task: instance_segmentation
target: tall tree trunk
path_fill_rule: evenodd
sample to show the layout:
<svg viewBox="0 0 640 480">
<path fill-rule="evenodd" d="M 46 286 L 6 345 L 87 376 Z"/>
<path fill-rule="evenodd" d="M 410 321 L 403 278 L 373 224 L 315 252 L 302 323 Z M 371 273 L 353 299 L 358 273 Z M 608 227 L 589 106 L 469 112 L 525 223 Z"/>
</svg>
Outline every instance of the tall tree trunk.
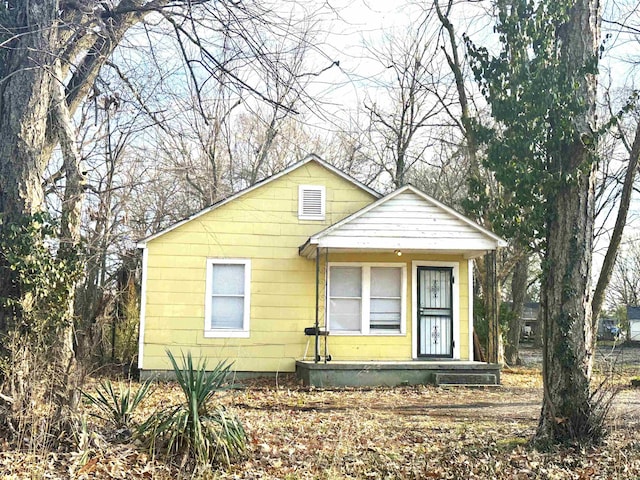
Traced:
<svg viewBox="0 0 640 480">
<path fill-rule="evenodd" d="M 539 302 L 539 307 L 536 316 L 536 324 L 537 326 L 533 333 L 534 337 L 533 338 L 533 348 L 541 348 L 543 347 L 545 335 L 544 330 L 544 326 L 542 313 L 543 311 L 542 306 L 542 302 L 543 301 Z"/>
<path fill-rule="evenodd" d="M 77 134 L 66 102 L 62 68 L 59 60 L 55 60 L 54 81 L 52 89 L 51 123 L 60 144 L 63 160 L 63 167 L 65 174 L 65 189 L 62 203 L 59 256 L 69 262 L 77 261 L 80 238 L 82 205 L 84 197 L 84 178 L 81 167 L 81 156 L 76 143 Z M 59 418 L 63 418 L 66 414 L 75 411 L 80 399 L 79 387 L 82 383 L 83 375 L 81 371 L 81 364 L 76 361 L 74 347 L 74 307 L 76 286 L 73 282 L 68 287 L 66 311 L 69 319 L 62 328 L 56 345 L 51 346 L 51 360 L 53 365 L 59 373 L 58 381 L 59 386 L 53 391 Z"/>
<path fill-rule="evenodd" d="M 43 157 L 41 152 L 46 140 L 47 118 L 49 111 L 52 80 L 50 70 L 55 53 L 52 49 L 56 36 L 56 0 L 44 0 L 37 2 L 21 2 L 15 17 L 30 28 L 16 38 L 5 52 L 5 65 L 1 67 L 2 76 L 0 84 L 0 211 L 2 215 L 2 225 L 6 226 L 18 217 L 40 211 L 43 204 L 42 176 L 48 159 Z M 0 275 L 0 295 L 4 290 L 6 275 Z"/>
<path fill-rule="evenodd" d="M 43 176 L 48 160 L 46 153 L 48 117 L 50 113 L 52 82 L 51 70 L 56 53 L 52 46 L 56 44 L 57 32 L 57 2 L 53 0 L 44 0 L 39 2 L 19 2 L 11 12 L 16 23 L 24 28 L 24 33 L 13 39 L 4 54 L 0 87 L 0 227 L 5 234 L 11 227 L 22 224 L 25 218 L 41 211 L 44 205 Z M 0 307 L 0 335 L 2 339 L 2 356 L 8 368 L 2 372 L 7 378 L 2 379 L 12 404 L 11 412 L 6 419 L 10 425 L 12 417 L 21 415 L 24 409 L 37 405 L 45 387 L 35 377 L 43 366 L 39 364 L 38 347 L 32 344 L 30 317 L 33 306 L 25 297 L 24 288 L 16 272 L 11 268 L 6 257 L 0 256 L 0 297 L 20 302 L 21 307 Z"/>
<path fill-rule="evenodd" d="M 554 206 L 549 227 L 547 251 L 543 273 L 542 316 L 544 333 L 543 354 L 543 371 L 544 399 L 537 436 L 540 441 L 554 443 L 571 439 L 589 439 L 595 431 L 593 406 L 591 400 L 590 383 L 592 367 L 593 349 L 590 298 L 591 255 L 592 249 L 594 186 L 594 174 L 590 172 L 581 175 L 577 184 L 564 186 L 550 202 Z"/>
<path fill-rule="evenodd" d="M 42 182 L 46 161 L 42 156 L 41 149 L 45 143 L 48 111 L 50 103 L 51 77 L 48 70 L 40 67 L 51 64 L 51 46 L 57 30 L 52 26 L 56 14 L 54 1 L 41 2 L 25 2 L 14 16 L 32 28 L 12 41 L 9 49 L 4 52 L 3 63 L 0 67 L 1 77 L 0 90 L 0 228 L 4 229 L 20 220 L 23 215 L 30 215 L 42 210 L 44 197 Z M 15 278 L 15 273 L 9 269 L 5 259 L 0 256 L 0 298 L 19 298 L 21 293 Z M 0 309 L 0 334 L 4 336 L 10 326 L 14 312 L 10 309 Z"/>
<path fill-rule="evenodd" d="M 528 275 L 529 259 L 527 255 L 522 255 L 514 267 L 511 286 L 512 298 L 512 306 L 508 332 L 506 336 L 505 357 L 505 362 L 509 365 L 515 365 L 520 364 L 519 351 L 519 344 L 522 327 L 522 316 L 524 304 L 526 296 Z"/>
<path fill-rule="evenodd" d="M 590 63 L 597 60 L 597 49 L 599 45 L 598 11 L 599 3 L 595 0 L 577 0 L 572 6 L 567 23 L 560 27 L 558 33 L 561 44 L 561 60 L 568 72 L 567 76 L 577 83 L 576 94 L 583 102 L 582 113 L 572 118 L 577 133 L 566 142 L 554 166 L 559 175 L 558 186 L 548 198 L 547 215 L 547 249 L 543 265 L 542 313 L 545 336 L 543 351 L 543 376 L 544 398 L 536 440 L 542 444 L 557 443 L 571 440 L 594 441 L 601 435 L 599 419 L 593 403 L 590 388 L 593 354 L 590 287 L 593 239 L 595 163 L 593 149 L 595 127 L 596 75 L 579 73 Z"/>
</svg>

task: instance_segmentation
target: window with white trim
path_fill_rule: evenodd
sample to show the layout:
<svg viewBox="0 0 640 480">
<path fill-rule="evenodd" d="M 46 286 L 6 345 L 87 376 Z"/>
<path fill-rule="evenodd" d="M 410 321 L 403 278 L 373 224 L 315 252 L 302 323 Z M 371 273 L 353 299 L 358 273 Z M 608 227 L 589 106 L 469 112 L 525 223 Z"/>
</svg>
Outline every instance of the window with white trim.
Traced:
<svg viewBox="0 0 640 480">
<path fill-rule="evenodd" d="M 324 186 L 310 185 L 299 185 L 298 200 L 298 218 L 304 220 L 325 220 L 325 215 L 326 191 Z"/>
<path fill-rule="evenodd" d="M 400 334 L 405 332 L 406 274 L 406 266 L 402 264 L 381 265 L 377 264 L 330 264 L 329 270 L 328 307 L 328 323 L 331 333 L 358 334 Z"/>
<path fill-rule="evenodd" d="M 247 259 L 207 259 L 205 313 L 205 337 L 249 337 L 250 288 L 251 261 Z"/>
</svg>

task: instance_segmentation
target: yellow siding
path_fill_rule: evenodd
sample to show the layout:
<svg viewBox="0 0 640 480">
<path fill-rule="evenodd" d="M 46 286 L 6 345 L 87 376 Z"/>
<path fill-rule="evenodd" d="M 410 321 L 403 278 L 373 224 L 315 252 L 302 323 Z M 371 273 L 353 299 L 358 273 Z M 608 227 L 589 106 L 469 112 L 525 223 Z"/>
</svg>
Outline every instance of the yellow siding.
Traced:
<svg viewBox="0 0 640 480">
<path fill-rule="evenodd" d="M 298 256 L 298 248 L 312 235 L 372 202 L 374 197 L 316 163 L 311 162 L 169 232 L 149 242 L 148 248 L 143 368 L 150 370 L 170 368 L 164 350 L 169 347 L 176 355 L 190 350 L 194 355 L 208 357 L 210 366 L 223 359 L 233 360 L 238 371 L 292 372 L 295 368 L 295 361 L 302 358 L 309 338 L 303 335 L 304 328 L 313 325 L 315 317 L 315 262 Z M 412 358 L 412 297 L 411 264 L 413 260 L 459 261 L 460 317 L 460 350 L 462 359 L 468 359 L 468 286 L 467 261 L 460 257 L 381 254 L 329 254 L 329 261 L 388 262 L 407 264 L 407 335 L 329 336 L 329 351 L 335 360 L 408 360 Z M 205 283 L 207 258 L 251 258 L 250 338 L 204 338 Z M 326 219 L 322 221 L 298 221 L 298 188 L 300 184 L 326 186 Z M 313 352 L 312 342 L 308 351 Z"/>
<path fill-rule="evenodd" d="M 169 347 L 176 355 L 191 349 L 192 354 L 209 358 L 211 364 L 226 358 L 235 361 L 235 369 L 247 371 L 294 371 L 295 361 L 303 356 L 308 338 L 303 335 L 304 328 L 313 324 L 315 300 L 315 262 L 298 256 L 298 249 L 310 236 L 374 201 L 373 196 L 316 163 L 311 162 L 163 235 L 148 243 L 147 288 L 143 369 L 169 369 L 165 351 Z M 206 264 L 207 258 L 251 258 L 251 288 L 250 338 L 204 338 L 204 319 Z M 298 221 L 298 188 L 300 184 L 326 186 L 326 217 L 324 221 Z"/>
</svg>

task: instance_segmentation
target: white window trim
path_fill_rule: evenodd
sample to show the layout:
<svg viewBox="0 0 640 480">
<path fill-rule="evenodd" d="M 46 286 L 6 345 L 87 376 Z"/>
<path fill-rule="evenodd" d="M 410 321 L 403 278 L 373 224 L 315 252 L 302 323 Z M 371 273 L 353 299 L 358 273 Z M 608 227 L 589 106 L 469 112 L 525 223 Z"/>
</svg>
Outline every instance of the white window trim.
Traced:
<svg viewBox="0 0 640 480">
<path fill-rule="evenodd" d="M 407 265 L 404 263 L 381 263 L 359 262 L 328 262 L 328 273 L 332 267 L 346 267 L 353 266 L 362 268 L 361 315 L 361 329 L 358 331 L 332 331 L 329 309 L 330 295 L 330 274 L 328 275 L 327 282 L 325 304 L 325 313 L 327 320 L 328 329 L 333 336 L 406 336 L 406 313 L 407 291 L 407 278 L 406 269 Z M 386 331 L 372 331 L 369 324 L 370 308 L 370 269 L 373 267 L 390 267 L 401 268 L 401 307 L 400 332 Z"/>
<path fill-rule="evenodd" d="M 474 346 L 473 337 L 474 327 L 473 323 L 474 313 L 473 309 L 474 299 L 474 285 L 473 281 L 474 263 L 473 259 L 468 259 L 467 267 L 468 271 L 468 323 L 469 321 L 468 330 L 468 340 L 469 344 L 468 351 L 468 360 L 473 361 L 474 359 Z"/>
<path fill-rule="evenodd" d="M 251 260 L 234 258 L 230 259 L 226 258 L 208 258 L 206 265 L 205 311 L 204 328 L 204 338 L 250 338 L 250 305 L 251 265 Z M 241 264 L 245 266 L 244 285 L 244 313 L 242 329 L 210 329 L 212 288 L 212 283 L 213 265 L 217 264 L 225 265 L 232 264 Z"/>
<path fill-rule="evenodd" d="M 143 248 L 142 265 L 141 292 L 140 307 L 140 318 L 139 335 L 138 358 L 138 368 L 143 370 L 144 352 L 144 343 L 146 319 L 147 288 L 148 276 L 148 247 Z"/>
<path fill-rule="evenodd" d="M 412 264 L 412 317 L 413 321 L 412 330 L 412 358 L 418 359 L 417 350 L 418 352 L 418 319 L 416 314 L 417 310 L 417 271 L 418 267 L 451 267 L 454 279 L 452 291 L 453 303 L 452 307 L 453 323 L 453 330 L 452 332 L 454 344 L 452 360 L 460 360 L 460 326 L 460 279 L 459 274 L 460 264 L 457 262 L 431 261 L 413 261 Z"/>
<path fill-rule="evenodd" d="M 326 190 L 325 186 L 319 185 L 299 185 L 298 190 L 298 218 L 301 220 L 325 220 L 326 214 Z M 321 215 L 305 215 L 303 212 L 303 192 L 306 190 L 316 190 L 320 191 L 321 199 Z"/>
</svg>

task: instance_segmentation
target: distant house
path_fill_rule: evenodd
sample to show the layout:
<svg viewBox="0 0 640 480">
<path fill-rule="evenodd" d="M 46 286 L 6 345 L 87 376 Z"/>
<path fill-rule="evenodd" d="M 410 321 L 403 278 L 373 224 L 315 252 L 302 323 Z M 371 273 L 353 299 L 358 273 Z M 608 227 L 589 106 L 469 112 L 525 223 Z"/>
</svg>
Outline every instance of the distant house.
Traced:
<svg viewBox="0 0 640 480">
<path fill-rule="evenodd" d="M 540 327 L 540 322 L 538 317 L 541 305 L 537 302 L 529 302 L 524 304 L 521 320 L 522 320 L 522 339 L 528 339 L 533 338 L 538 332 Z M 618 322 L 616 319 L 600 317 L 596 333 L 598 339 L 611 340 L 617 338 L 618 326 Z"/>
<path fill-rule="evenodd" d="M 347 370 L 349 362 L 357 366 L 359 375 L 342 373 L 344 385 L 378 382 L 364 375 L 385 363 L 427 361 L 405 367 L 414 370 L 436 360 L 433 367 L 448 359 L 446 374 L 458 363 L 473 366 L 472 315 L 472 259 L 506 244 L 501 238 L 410 185 L 383 196 L 313 155 L 277 174 L 139 242 L 143 252 L 142 300 L 138 365 L 143 376 L 171 369 L 164 350 L 169 349 L 176 354 L 189 350 L 196 356 L 208 358 L 211 365 L 222 359 L 231 359 L 237 372 L 295 372 L 319 361 Z M 414 373 L 410 383 L 418 383 L 426 378 Z M 327 383 L 331 380 L 310 380 L 310 384 Z"/>
<path fill-rule="evenodd" d="M 627 306 L 627 318 L 629 327 L 628 338 L 629 341 L 635 341 L 640 342 L 640 307 L 634 306 Z"/>
<path fill-rule="evenodd" d="M 540 307 L 539 302 L 526 302 L 523 306 L 521 321 L 521 338 L 528 340 L 534 338 L 539 328 L 539 322 L 538 315 Z"/>
</svg>

